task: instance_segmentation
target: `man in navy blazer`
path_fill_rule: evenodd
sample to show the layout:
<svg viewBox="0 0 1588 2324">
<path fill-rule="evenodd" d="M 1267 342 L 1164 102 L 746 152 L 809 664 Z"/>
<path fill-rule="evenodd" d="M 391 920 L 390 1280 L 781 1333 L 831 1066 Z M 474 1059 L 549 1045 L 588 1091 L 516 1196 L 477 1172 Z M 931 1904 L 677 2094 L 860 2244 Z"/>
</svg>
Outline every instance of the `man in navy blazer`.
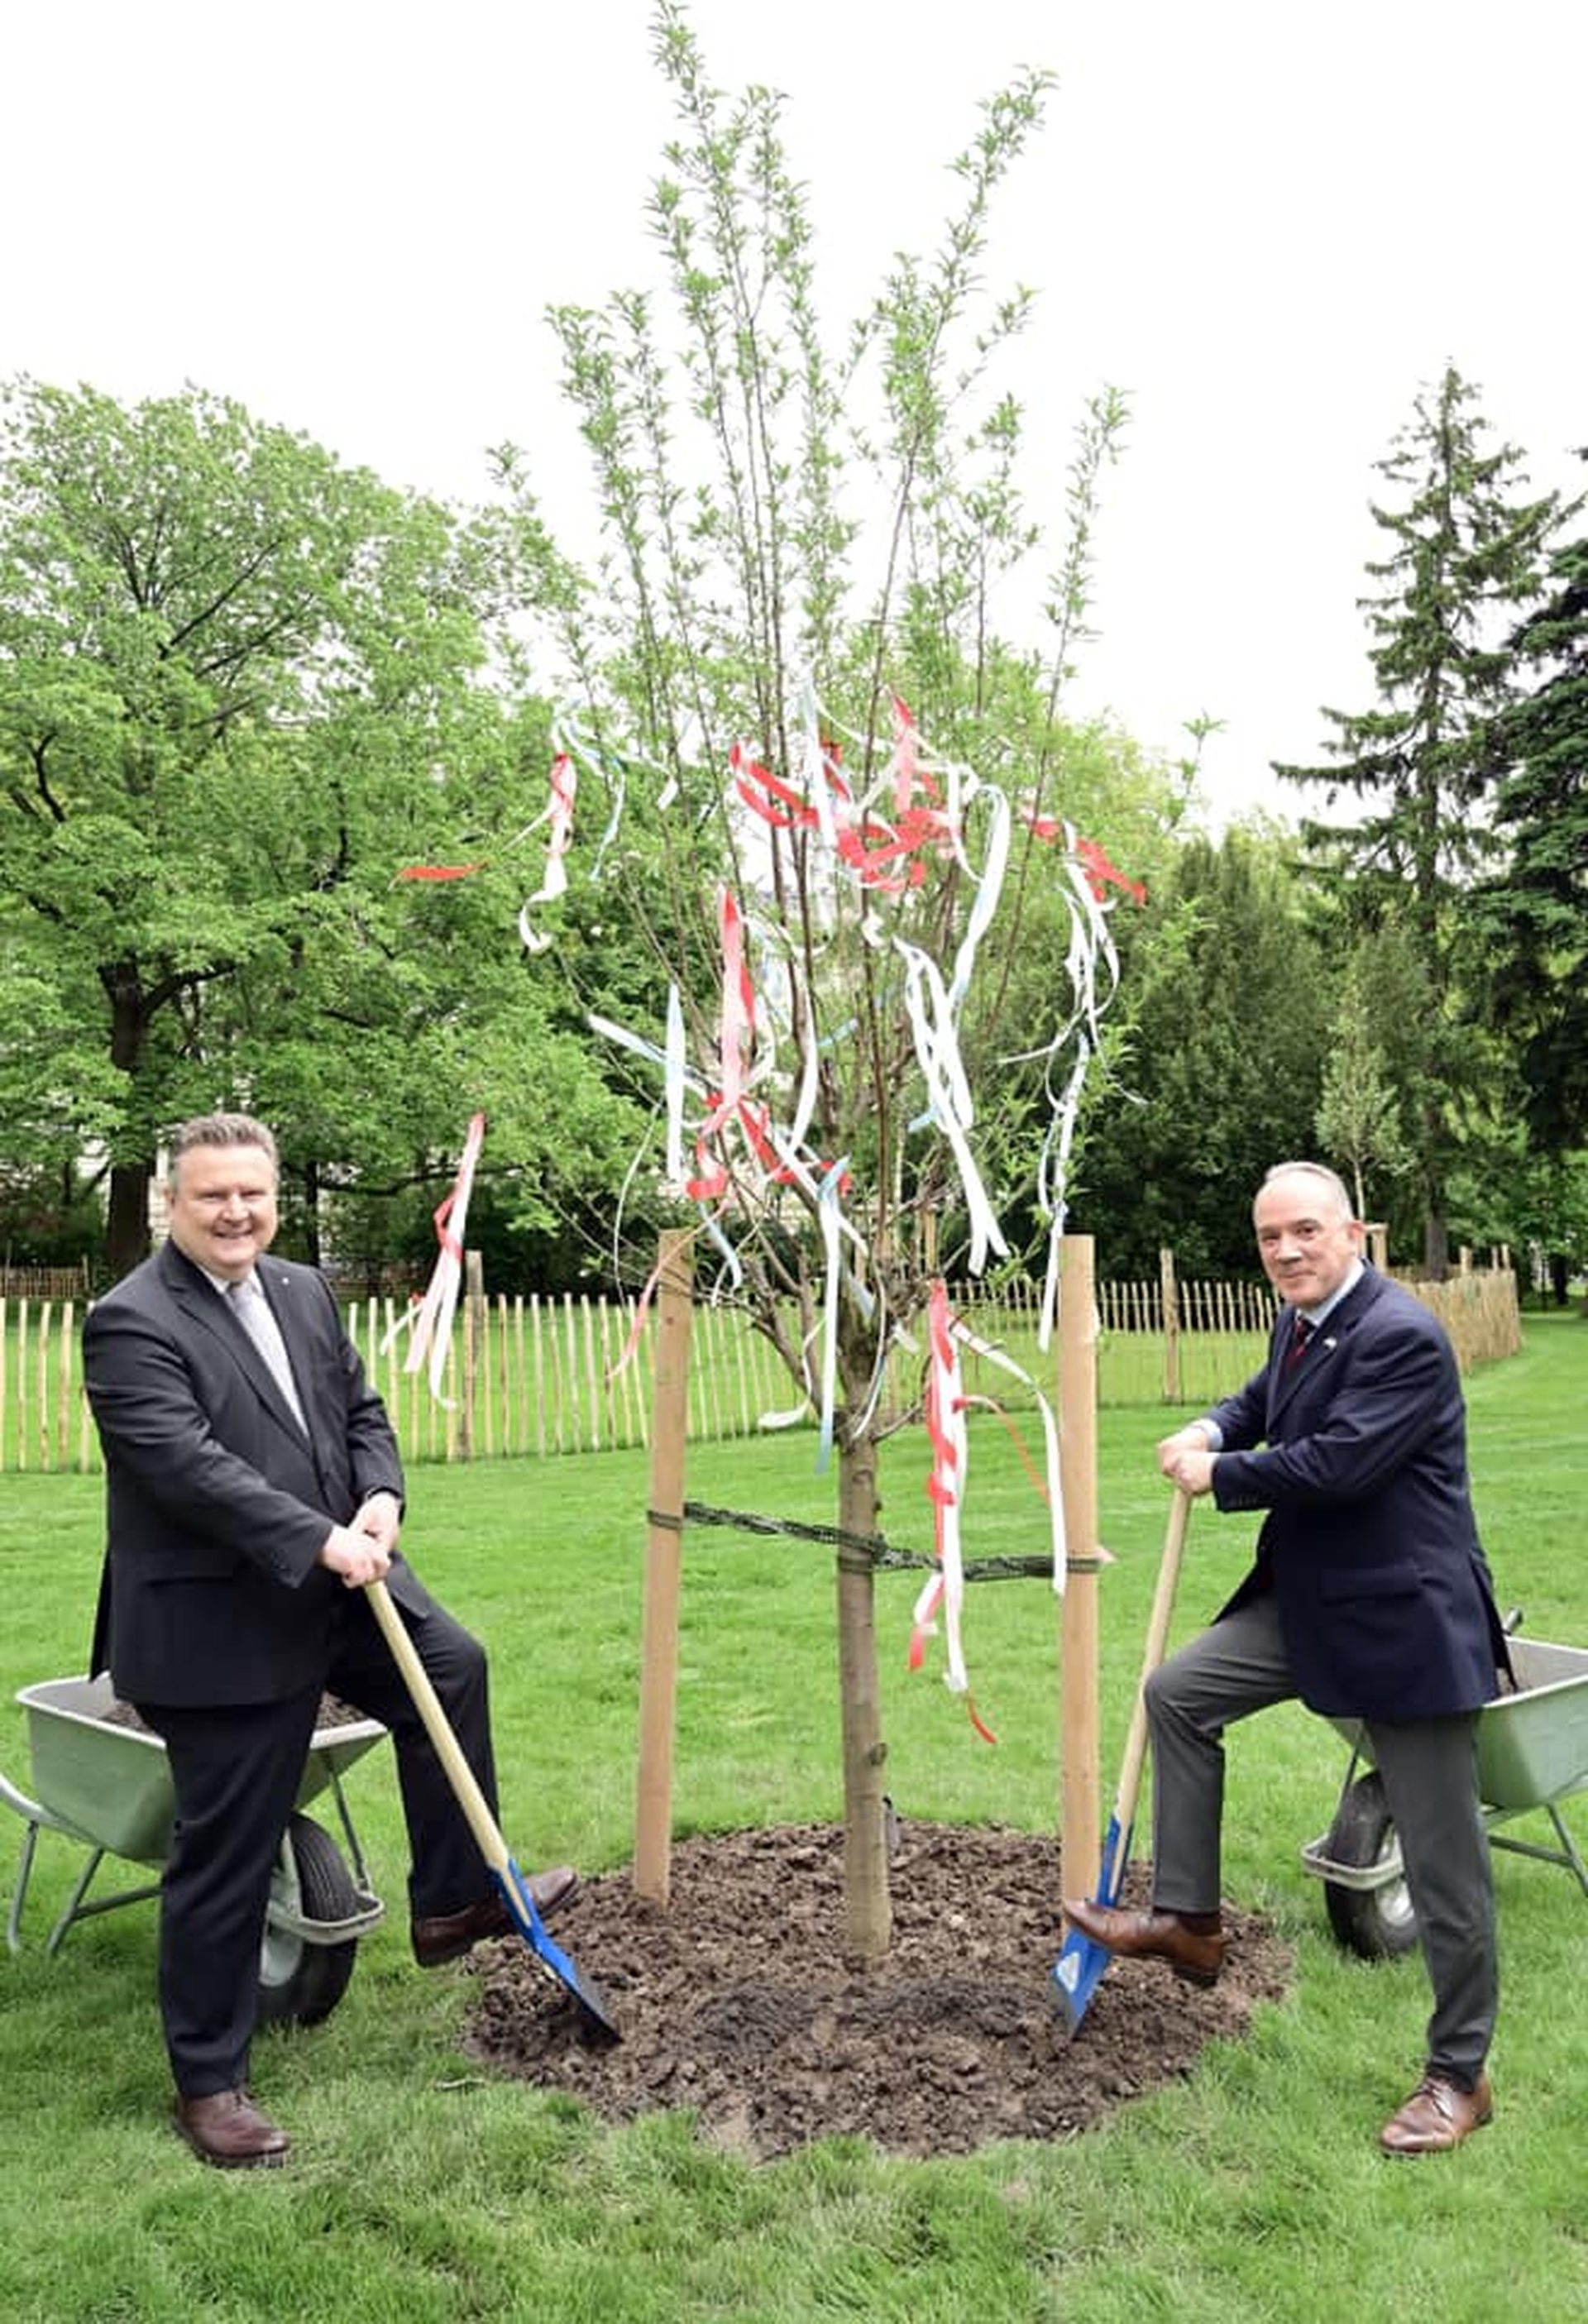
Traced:
<svg viewBox="0 0 1588 2324">
<path fill-rule="evenodd" d="M 1068 1919 L 1111 1952 L 1163 1958 L 1183 1978 L 1211 1985 L 1223 1965 L 1220 1852 L 1226 1725 L 1297 1694 L 1313 1711 L 1362 1719 L 1396 1827 L 1434 1998 L 1423 2080 L 1380 2134 L 1385 2151 L 1403 2155 L 1454 2147 L 1492 2114 L 1486 2064 L 1499 1996 L 1492 1878 L 1476 1782 L 1476 1720 L 1509 1660 L 1468 1490 L 1463 1403 L 1454 1356 L 1439 1323 L 1413 1296 L 1363 1262 L 1348 1192 L 1334 1171 L 1306 1162 L 1278 1165 L 1260 1189 L 1252 1212 L 1260 1257 L 1282 1300 L 1264 1369 L 1239 1392 L 1159 1445 L 1160 1471 L 1188 1494 L 1210 1494 L 1223 1511 L 1265 1511 L 1254 1565 L 1208 1631 L 1163 1665 L 1145 1688 L 1155 1773 L 1152 1908 L 1140 1914 L 1066 1900 Z"/>
<path fill-rule="evenodd" d="M 290 2142 L 255 2106 L 247 2087 L 261 1945 L 273 1868 L 327 1688 L 392 1730 L 410 1844 L 411 1940 L 423 1966 L 449 1960 L 512 1924 L 364 1596 L 363 1584 L 384 1578 L 493 1812 L 495 1800 L 485 1656 L 478 1643 L 431 1598 L 397 1551 L 405 1484 L 395 1436 L 319 1271 L 265 1256 L 276 1231 L 277 1150 L 271 1130 L 245 1114 L 214 1114 L 183 1124 L 171 1146 L 170 1240 L 91 1308 L 84 1332 L 85 1378 L 106 1464 L 107 1552 L 91 1665 L 165 1741 L 175 1795 L 175 1824 L 162 1883 L 159 1989 L 180 2132 L 203 2160 L 226 2168 L 279 2164 Z M 542 1914 L 573 1893 L 577 1876 L 562 1866 L 530 1884 Z"/>
</svg>

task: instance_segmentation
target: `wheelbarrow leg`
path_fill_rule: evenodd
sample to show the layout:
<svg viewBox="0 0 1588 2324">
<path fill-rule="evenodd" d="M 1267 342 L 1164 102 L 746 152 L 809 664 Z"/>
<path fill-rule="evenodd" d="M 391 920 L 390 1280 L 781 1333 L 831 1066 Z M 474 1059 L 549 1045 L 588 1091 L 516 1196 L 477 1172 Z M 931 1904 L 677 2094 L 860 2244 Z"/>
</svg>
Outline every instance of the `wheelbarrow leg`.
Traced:
<svg viewBox="0 0 1588 2324">
<path fill-rule="evenodd" d="M 1556 1849 L 1495 1831 L 1495 1825 L 1528 1812 L 1524 1810 L 1493 1811 L 1485 1819 L 1491 1847 L 1562 1867 L 1574 1872 L 1583 1893 L 1588 1895 L 1588 1868 L 1574 1837 L 1564 1820 L 1555 1800 L 1542 1803 L 1544 1811 L 1549 1817 L 1560 1846 Z"/>
<path fill-rule="evenodd" d="M 1556 1803 L 1552 1801 L 1548 1805 L 1548 1812 L 1561 1844 L 1564 1858 L 1574 1873 L 1584 1894 L 1588 1895 L 1588 1868 L 1572 1834 L 1565 1822 Z"/>
<path fill-rule="evenodd" d="M 351 1815 L 339 1772 L 328 1763 L 326 1773 L 329 1790 L 352 1857 L 355 1876 L 359 1889 L 367 1892 L 371 1886 L 360 1840 Z"/>
<path fill-rule="evenodd" d="M 36 1821 L 29 1820 L 26 1825 L 8 1918 L 6 1934 L 8 1950 L 14 1956 L 21 1951 L 21 1923 L 40 1828 Z"/>
<path fill-rule="evenodd" d="M 69 1929 L 79 1916 L 79 1907 L 106 1852 L 102 1847 L 95 1847 L 90 1853 L 86 1866 L 73 1887 L 66 1905 L 47 1942 L 46 1952 L 52 1957 L 59 1950 Z"/>
</svg>

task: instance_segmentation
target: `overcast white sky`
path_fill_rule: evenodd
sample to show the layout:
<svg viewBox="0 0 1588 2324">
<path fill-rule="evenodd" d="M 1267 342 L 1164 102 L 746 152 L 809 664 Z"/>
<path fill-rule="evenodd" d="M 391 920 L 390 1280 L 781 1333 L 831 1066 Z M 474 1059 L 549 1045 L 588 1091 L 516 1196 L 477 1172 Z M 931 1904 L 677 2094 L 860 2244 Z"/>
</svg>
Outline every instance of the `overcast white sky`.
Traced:
<svg viewBox="0 0 1588 2324">
<path fill-rule="evenodd" d="M 822 309 L 840 333 L 900 246 L 931 249 L 952 194 L 943 166 L 975 130 L 975 104 L 1027 63 L 1058 76 L 1046 128 L 997 214 L 988 274 L 1035 284 L 1042 305 L 1011 378 L 1049 448 L 1053 525 L 1083 400 L 1107 381 L 1129 391 L 1135 417 L 1101 524 L 1097 623 L 1071 704 L 1111 707 L 1144 742 L 1177 753 L 1185 719 L 1204 711 L 1226 722 L 1205 761 L 1214 804 L 1297 806 L 1266 772 L 1269 759 L 1317 759 L 1321 703 L 1366 706 L 1362 566 L 1384 542 L 1366 513 L 1377 459 L 1448 358 L 1478 384 L 1496 432 L 1523 447 L 1537 487 L 1588 482 L 1572 447 L 1588 440 L 1581 198 L 1588 11 L 1578 0 L 1337 0 L 1326 10 L 1268 0 L 975 0 L 965 10 L 908 9 L 892 0 L 695 0 L 691 16 L 719 87 L 762 79 L 787 93 L 786 144 L 813 193 Z M 0 374 L 93 385 L 127 401 L 200 383 L 405 484 L 462 499 L 485 493 L 485 447 L 509 437 L 531 448 L 554 517 L 574 510 L 579 447 L 557 390 L 547 303 L 601 297 L 646 271 L 642 205 L 671 119 L 651 52 L 651 0 L 461 0 L 418 10 L 395 0 L 93 0 L 24 12 L 15 0 L 0 37 Z"/>
</svg>

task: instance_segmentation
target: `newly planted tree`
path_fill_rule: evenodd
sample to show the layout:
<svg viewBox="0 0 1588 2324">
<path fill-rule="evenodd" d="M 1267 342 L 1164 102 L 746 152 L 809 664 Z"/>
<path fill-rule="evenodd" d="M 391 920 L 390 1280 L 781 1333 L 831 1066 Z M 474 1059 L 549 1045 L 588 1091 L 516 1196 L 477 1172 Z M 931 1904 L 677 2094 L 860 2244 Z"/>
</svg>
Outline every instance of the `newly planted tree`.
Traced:
<svg viewBox="0 0 1588 2324">
<path fill-rule="evenodd" d="M 852 331 L 836 333 L 817 311 L 811 217 L 782 145 L 778 98 L 759 88 L 731 103 L 711 88 L 682 9 L 664 4 L 655 14 L 656 47 L 682 123 L 649 210 L 663 287 L 553 317 L 604 521 L 599 561 L 560 622 L 571 697 L 559 784 L 577 788 L 575 868 L 615 891 L 651 945 L 667 1001 L 605 1029 L 645 1062 L 660 1100 L 657 1166 L 676 1198 L 695 1204 L 703 1262 L 774 1345 L 837 1460 L 847 1946 L 862 1960 L 886 1950 L 890 1923 L 871 1541 L 878 1529 L 878 1443 L 913 1412 L 890 1401 L 890 1360 L 912 1344 L 936 1276 L 951 1265 L 981 1270 L 1012 1254 L 1002 1214 L 1018 1186 L 1042 1185 L 1045 1236 L 1062 1218 L 1063 1152 L 1114 970 L 1105 907 L 1128 886 L 1090 833 L 1134 866 L 1156 845 L 1153 802 L 1097 735 L 1069 733 L 1056 716 L 1064 662 L 1085 620 L 1087 528 L 1096 479 L 1124 423 L 1120 398 L 1103 392 L 1082 417 L 1071 493 L 1072 532 L 1049 587 L 1051 630 L 1040 650 L 1000 641 L 992 592 L 1038 546 L 1017 483 L 1022 415 L 996 373 L 1028 298 L 988 299 L 982 282 L 992 202 L 1040 118 L 1046 84 L 1030 75 L 993 98 L 954 170 L 959 201 L 930 260 L 902 256 Z M 533 478 L 511 453 L 503 466 L 527 514 Z M 554 941 L 562 903 L 540 905 L 533 936 Z"/>
</svg>

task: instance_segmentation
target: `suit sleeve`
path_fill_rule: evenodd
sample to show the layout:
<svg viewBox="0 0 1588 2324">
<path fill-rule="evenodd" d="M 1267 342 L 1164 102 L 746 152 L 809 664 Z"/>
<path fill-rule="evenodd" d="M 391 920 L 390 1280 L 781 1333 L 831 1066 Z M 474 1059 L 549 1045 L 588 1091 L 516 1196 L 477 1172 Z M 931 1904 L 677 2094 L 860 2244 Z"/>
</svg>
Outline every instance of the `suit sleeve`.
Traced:
<svg viewBox="0 0 1588 2324">
<path fill-rule="evenodd" d="M 113 1479 L 123 1472 L 143 1499 L 170 1523 L 170 1556 L 194 1560 L 207 1545 L 212 1558 L 245 1556 L 281 1584 L 296 1588 L 315 1567 L 334 1518 L 327 1510 L 271 1481 L 257 1466 L 221 1441 L 198 1393 L 191 1370 L 175 1339 L 153 1318 L 133 1305 L 109 1302 L 91 1309 L 84 1332 L 85 1385 Z"/>
<path fill-rule="evenodd" d="M 1231 1511 L 1318 1502 L 1359 1500 L 1373 1495 L 1414 1457 L 1447 1407 L 1453 1388 L 1449 1349 L 1435 1329 L 1396 1323 L 1353 1345 L 1348 1370 L 1314 1429 L 1261 1450 L 1232 1450 L 1217 1456 L 1212 1487 L 1218 1508 Z"/>
</svg>

